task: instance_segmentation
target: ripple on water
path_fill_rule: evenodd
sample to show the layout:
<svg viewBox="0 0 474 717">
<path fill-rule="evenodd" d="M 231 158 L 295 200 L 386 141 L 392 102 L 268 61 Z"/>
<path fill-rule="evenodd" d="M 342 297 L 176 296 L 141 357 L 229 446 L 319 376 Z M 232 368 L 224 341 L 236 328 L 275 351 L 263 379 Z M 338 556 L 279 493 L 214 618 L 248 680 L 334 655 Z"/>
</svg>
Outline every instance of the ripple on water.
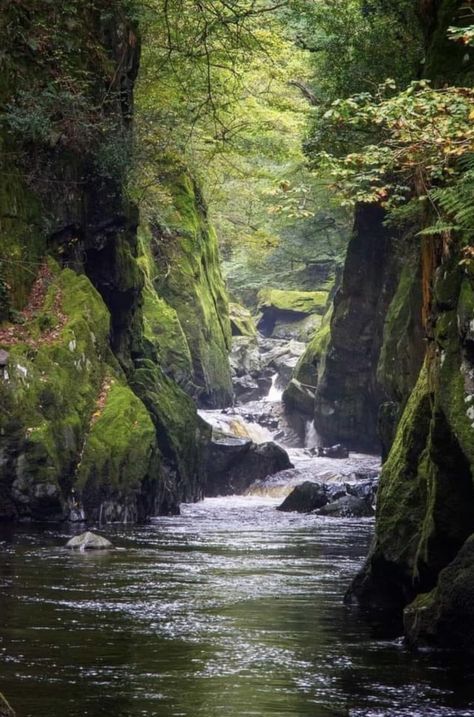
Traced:
<svg viewBox="0 0 474 717">
<path fill-rule="evenodd" d="M 0 690 L 7 694 L 22 717 L 128 716 L 193 717 L 291 716 L 296 717 L 399 717 L 423 715 L 446 717 L 474 716 L 474 684 L 472 670 L 458 668 L 453 658 L 434 651 L 411 656 L 400 641 L 378 640 L 358 613 L 342 605 L 343 592 L 365 557 L 373 528 L 372 520 L 338 520 L 276 512 L 278 499 L 255 497 L 214 499 L 183 507 L 182 515 L 154 520 L 150 526 L 131 529 L 113 525 L 104 532 L 124 550 L 100 554 L 74 554 L 62 548 L 68 536 L 60 531 L 39 532 L 25 528 L 3 535 L 3 559 L 0 572 L 0 612 L 3 624 L 0 648 L 2 663 Z"/>
</svg>

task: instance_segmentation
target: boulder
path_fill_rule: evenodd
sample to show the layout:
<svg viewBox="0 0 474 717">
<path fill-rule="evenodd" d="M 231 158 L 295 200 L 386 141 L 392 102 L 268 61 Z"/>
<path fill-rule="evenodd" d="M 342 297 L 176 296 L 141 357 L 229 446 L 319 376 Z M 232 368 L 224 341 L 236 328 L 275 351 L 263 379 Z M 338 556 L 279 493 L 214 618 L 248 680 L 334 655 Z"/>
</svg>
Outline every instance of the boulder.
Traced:
<svg viewBox="0 0 474 717">
<path fill-rule="evenodd" d="M 82 551 L 87 550 L 104 550 L 113 548 L 112 542 L 102 536 L 96 534 L 89 531 L 83 533 L 72 538 L 67 542 L 66 547 L 68 548 Z"/>
<path fill-rule="evenodd" d="M 320 484 L 307 481 L 296 487 L 277 509 L 283 512 L 290 512 L 309 513 L 328 504 L 328 497 L 325 488 Z"/>
<path fill-rule="evenodd" d="M 258 445 L 248 440 L 228 437 L 218 440 L 213 440 L 207 448 L 206 469 L 207 481 L 205 493 L 207 497 L 237 494 L 243 494 L 253 482 L 292 467 L 286 451 L 276 444 L 271 442 L 259 444 Z"/>
<path fill-rule="evenodd" d="M 344 459 L 349 457 L 349 450 L 344 446 L 340 444 L 335 445 L 330 447 L 320 447 L 316 449 L 316 453 L 318 457 L 332 458 L 337 459 Z"/>
<path fill-rule="evenodd" d="M 327 291 L 308 292 L 302 291 L 286 291 L 274 289 L 264 289 L 259 292 L 258 299 L 258 308 L 260 315 L 258 326 L 259 331 L 265 336 L 282 339 L 296 339 L 300 341 L 308 341 L 320 325 L 327 303 L 329 295 Z"/>
<path fill-rule="evenodd" d="M 292 379 L 283 394 L 283 402 L 286 410 L 292 412 L 297 412 L 305 415 L 309 417 L 313 417 L 314 409 L 315 391 L 313 387 L 307 386 L 294 379 Z"/>
<path fill-rule="evenodd" d="M 316 512 L 319 515 L 335 517 L 371 517 L 375 514 L 373 508 L 363 499 L 350 495 L 346 495 L 335 500 L 319 508 Z"/>
</svg>

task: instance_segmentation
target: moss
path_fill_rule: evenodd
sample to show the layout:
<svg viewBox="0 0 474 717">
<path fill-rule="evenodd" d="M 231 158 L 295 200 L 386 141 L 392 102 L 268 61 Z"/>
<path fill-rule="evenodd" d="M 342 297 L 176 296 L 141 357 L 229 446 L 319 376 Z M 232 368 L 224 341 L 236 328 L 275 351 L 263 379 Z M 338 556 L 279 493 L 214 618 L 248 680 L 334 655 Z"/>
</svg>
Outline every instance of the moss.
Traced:
<svg viewBox="0 0 474 717">
<path fill-rule="evenodd" d="M 143 305 L 143 325 L 144 337 L 156 350 L 157 360 L 164 370 L 182 386 L 188 386 L 192 384 L 193 368 L 191 355 L 188 344 L 177 313 L 166 301 L 157 294 L 154 284 L 158 271 L 154 264 L 150 249 L 151 235 L 142 227 L 140 241 L 140 256 L 138 262 L 144 276 Z"/>
<path fill-rule="evenodd" d="M 67 269 L 57 274 L 50 287 L 40 318 L 31 322 L 29 338 L 3 346 L 9 353 L 7 373 L 0 385 L 0 392 L 4 409 L 0 421 L 3 449 L 10 458 L 5 465 L 2 480 L 8 482 L 10 473 L 14 470 L 16 477 L 13 488 L 20 505 L 25 503 L 25 509 L 35 514 L 37 502 L 35 496 L 43 490 L 48 494 L 59 512 L 62 508 L 62 502 L 70 487 L 78 454 L 99 389 L 105 368 L 104 360 L 108 358 L 109 315 L 99 295 L 86 278 Z M 64 318 L 50 315 L 50 321 L 57 328 L 45 336 L 36 324 L 41 323 L 48 314 L 45 307 L 50 306 L 51 312 L 56 305 L 52 298 L 59 291 L 61 295 Z"/>
<path fill-rule="evenodd" d="M 471 285 L 465 282 L 460 296 L 458 312 L 450 312 L 443 316 L 443 320 L 437 328 L 437 334 L 442 350 L 439 366 L 439 388 L 438 392 L 440 404 L 465 455 L 470 463 L 474 481 L 474 383 L 472 379 L 472 366 L 467 356 L 463 352 L 458 328 L 462 321 L 470 323 L 468 317 L 474 320 L 474 313 L 470 314 L 474 293 Z"/>
<path fill-rule="evenodd" d="M 250 336 L 248 337 L 256 336 L 257 330 L 255 323 L 250 312 L 244 307 L 239 304 L 233 303 L 229 303 L 229 311 L 232 334 L 236 336 Z"/>
<path fill-rule="evenodd" d="M 292 377 L 303 384 L 316 387 L 318 383 L 318 378 L 326 350 L 329 344 L 331 336 L 330 329 L 330 325 L 333 308 L 332 304 L 324 317 L 320 327 L 308 345 L 304 354 L 299 360 Z"/>
<path fill-rule="evenodd" d="M 411 395 L 401 419 L 391 451 L 382 472 L 378 497 L 376 534 L 377 548 L 387 561 L 403 565 L 408 575 L 413 575 L 418 571 L 416 567 L 420 534 L 424 520 L 427 491 L 426 477 L 427 463 L 426 449 L 430 428 L 432 395 L 429 384 L 428 367 L 426 363 Z"/>
<path fill-rule="evenodd" d="M 195 404 L 181 388 L 166 376 L 160 367 L 150 361 L 143 361 L 141 367 L 135 371 L 131 384 L 136 394 L 141 398 L 152 418 L 156 431 L 158 445 L 164 461 L 176 474 L 175 480 L 169 482 L 168 489 L 174 491 L 173 498 L 176 502 L 194 499 L 199 494 L 201 478 L 201 453 L 199 423 Z"/>
<path fill-rule="evenodd" d="M 172 199 L 172 206 L 167 216 L 167 233 L 155 226 L 151 248 L 157 272 L 154 282 L 155 291 L 176 311 L 188 344 L 193 363 L 193 381 L 196 388 L 194 396 L 202 405 L 228 405 L 232 399 L 232 387 L 228 355 L 231 343 L 231 330 L 228 312 L 228 301 L 221 273 L 217 240 L 214 231 L 208 222 L 204 204 L 198 188 L 184 168 L 178 165 L 171 165 L 164 169 L 163 181 Z"/>
<path fill-rule="evenodd" d="M 404 404 L 411 391 L 416 383 L 423 357 L 423 344 L 421 340 L 421 293 L 420 270 L 414 271 L 411 263 L 407 263 L 402 270 L 396 291 L 390 305 L 385 319 L 382 348 L 377 369 L 377 379 L 392 399 Z"/>
<path fill-rule="evenodd" d="M 83 495 L 95 494 L 93 504 L 98 505 L 95 495 L 98 491 L 110 499 L 111 495 L 120 503 L 126 502 L 129 497 L 140 492 L 143 482 L 148 476 L 155 445 L 155 431 L 153 423 L 144 405 L 128 386 L 112 379 L 112 385 L 103 409 L 94 421 L 86 437 L 76 475 L 75 488 Z"/>
<path fill-rule="evenodd" d="M 260 311 L 271 308 L 283 311 L 306 314 L 324 314 L 329 296 L 329 293 L 325 291 L 307 292 L 301 291 L 289 291 L 267 288 L 260 291 L 258 295 L 258 307 Z"/>
</svg>

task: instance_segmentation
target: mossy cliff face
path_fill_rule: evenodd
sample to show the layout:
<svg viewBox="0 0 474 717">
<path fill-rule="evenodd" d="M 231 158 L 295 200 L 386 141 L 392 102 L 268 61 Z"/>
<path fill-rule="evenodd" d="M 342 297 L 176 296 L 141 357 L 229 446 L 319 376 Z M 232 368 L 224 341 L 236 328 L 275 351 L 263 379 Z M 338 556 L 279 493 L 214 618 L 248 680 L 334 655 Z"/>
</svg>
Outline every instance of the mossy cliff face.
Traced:
<svg viewBox="0 0 474 717">
<path fill-rule="evenodd" d="M 122 506 L 128 506 L 131 519 L 145 516 L 141 505 L 144 480 L 157 480 L 158 474 L 151 475 L 152 459 L 156 442 L 152 423 L 143 405 L 125 384 L 125 379 L 109 347 L 110 317 L 103 300 L 86 277 L 50 264 L 41 274 L 41 287 L 38 280 L 35 288 L 45 294 L 38 313 L 23 325 L 3 328 L 0 343 L 6 353 L 0 384 L 3 411 L 0 421 L 0 452 L 1 516 L 40 519 L 58 519 L 67 517 L 75 501 L 84 501 L 88 517 L 96 517 L 103 503 L 108 503 L 108 518 L 117 519 Z M 86 505 L 85 495 L 90 489 L 92 479 L 99 494 L 93 504 Z"/>
<path fill-rule="evenodd" d="M 377 512 L 376 538 L 366 568 L 356 581 L 354 589 L 361 603 L 381 605 L 399 613 L 416 595 L 434 589 L 440 573 L 456 556 L 464 542 L 474 531 L 474 286 L 472 269 L 460 264 L 460 255 L 455 253 L 438 268 L 433 295 L 433 327 L 423 369 L 402 416 L 391 451 L 382 472 Z M 433 627 L 433 640 L 437 628 Z M 413 624 L 413 609 L 410 619 Z"/>
<path fill-rule="evenodd" d="M 152 283 L 156 293 L 171 307 L 178 319 L 188 347 L 186 354 L 191 358 L 192 372 L 187 376 L 186 389 L 199 405 L 205 407 L 227 406 L 232 402 L 233 394 L 228 354 L 231 346 L 231 331 L 227 296 L 221 272 L 217 239 L 214 231 L 208 220 L 206 207 L 199 188 L 185 168 L 176 161 L 163 162 L 162 173 L 162 182 L 169 194 L 171 205 L 167 210 L 164 225 L 154 224 L 150 230 L 149 248 L 153 262 Z M 176 336 L 176 328 L 169 325 L 169 329 L 163 328 L 162 344 L 166 344 L 165 334 Z"/>
<path fill-rule="evenodd" d="M 138 65 L 139 41 L 120 1 L 85 3 L 73 0 L 60 12 L 46 0 L 35 3 L 35 14 L 28 13 L 27 3 L 9 3 L 8 25 L 15 47 L 8 82 L 1 85 L 2 100 L 15 104 L 15 112 L 1 128 L 1 147 L 19 159 L 0 178 L 0 277 L 0 390 L 2 401 L 0 436 L 0 518 L 74 519 L 140 521 L 155 513 L 177 512 L 180 501 L 199 499 L 203 482 L 201 439 L 195 405 L 178 384 L 192 388 L 196 373 L 191 352 L 194 348 L 183 330 L 177 311 L 157 293 L 154 285 L 157 272 L 151 253 L 137 241 L 138 214 L 122 192 L 124 172 L 128 159 L 134 83 Z M 49 115 L 42 88 L 57 70 L 58 46 L 64 61 L 60 69 L 74 86 L 85 76 L 81 109 L 74 106 L 73 116 Z M 215 237 L 202 241 L 202 283 L 209 265 L 211 287 L 218 268 L 214 260 Z M 29 107 L 20 106 L 28 98 L 25 75 L 33 87 L 42 124 L 39 134 L 31 125 Z M 46 25 L 51 29 L 51 42 L 35 60 L 35 37 Z M 174 283 L 186 284 L 186 264 L 174 266 Z M 216 291 L 212 299 L 226 317 L 225 295 Z M 72 44 L 62 42 L 72 34 L 63 23 L 78 23 Z M 90 114 L 107 89 L 100 118 Z M 227 358 L 223 350 L 219 369 L 224 375 Z M 225 317 L 217 340 L 224 344 Z M 184 212 L 176 218 L 187 226 Z"/>
<path fill-rule="evenodd" d="M 474 626 L 471 605 L 474 597 L 472 569 L 472 538 L 474 527 L 474 271 L 471 261 L 463 260 L 463 236 L 452 238 L 448 258 L 436 249 L 436 239 L 427 240 L 421 247 L 426 259 L 423 282 L 428 295 L 423 303 L 425 358 L 417 383 L 402 413 L 393 444 L 382 472 L 378 502 L 375 540 L 367 563 L 350 591 L 362 604 L 386 608 L 392 617 L 404 615 L 405 630 L 410 642 L 417 644 L 421 642 L 472 649 Z M 387 318 L 384 343 L 379 364 L 379 380 L 383 380 L 392 399 L 403 407 L 400 401 L 410 384 L 416 368 L 414 346 L 420 333 L 416 326 L 416 316 L 420 308 L 420 281 L 405 268 Z M 446 42 L 446 27 L 455 22 L 461 4 L 448 1 L 429 5 L 429 42 L 427 69 L 435 84 L 444 81 L 470 82 L 472 67 L 456 45 Z"/>
</svg>

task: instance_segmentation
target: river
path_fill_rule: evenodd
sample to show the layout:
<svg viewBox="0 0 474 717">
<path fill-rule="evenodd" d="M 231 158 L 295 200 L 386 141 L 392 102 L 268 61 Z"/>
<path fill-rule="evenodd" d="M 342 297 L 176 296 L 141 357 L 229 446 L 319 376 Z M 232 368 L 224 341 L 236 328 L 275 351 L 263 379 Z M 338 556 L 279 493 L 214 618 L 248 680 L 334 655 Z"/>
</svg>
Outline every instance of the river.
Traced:
<svg viewBox="0 0 474 717">
<path fill-rule="evenodd" d="M 401 717 L 474 715 L 474 669 L 441 652 L 427 651 L 413 655 L 394 636 L 384 637 L 361 617 L 356 609 L 343 606 L 342 594 L 365 557 L 373 529 L 373 519 L 343 520 L 276 512 L 276 499 L 255 496 L 211 499 L 183 507 L 181 516 L 157 519 L 145 527 L 108 526 L 103 532 L 121 549 L 105 553 L 70 553 L 63 546 L 69 534 L 61 530 L 27 527 L 3 527 L 0 536 L 3 556 L 0 575 L 1 655 L 0 688 L 16 708 L 18 717 L 270 717 Z"/>
</svg>

